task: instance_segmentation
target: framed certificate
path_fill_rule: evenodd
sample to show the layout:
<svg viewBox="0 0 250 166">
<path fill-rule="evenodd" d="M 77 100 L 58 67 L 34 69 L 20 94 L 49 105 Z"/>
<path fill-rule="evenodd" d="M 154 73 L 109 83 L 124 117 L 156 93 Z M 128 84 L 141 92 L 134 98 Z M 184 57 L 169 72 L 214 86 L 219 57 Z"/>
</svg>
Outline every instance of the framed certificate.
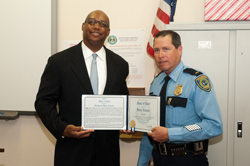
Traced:
<svg viewBox="0 0 250 166">
<path fill-rule="evenodd" d="M 107 130 L 127 130 L 147 132 L 152 130 L 151 129 L 156 126 L 159 126 L 160 120 L 160 96 L 138 96 L 116 95 L 82 95 L 82 125 L 84 129 Z"/>
<path fill-rule="evenodd" d="M 128 128 L 132 131 L 136 131 L 149 132 L 153 127 L 160 126 L 160 97 L 158 96 L 128 96 L 128 115 L 127 113 L 128 119 L 128 125 L 127 123 Z"/>
</svg>

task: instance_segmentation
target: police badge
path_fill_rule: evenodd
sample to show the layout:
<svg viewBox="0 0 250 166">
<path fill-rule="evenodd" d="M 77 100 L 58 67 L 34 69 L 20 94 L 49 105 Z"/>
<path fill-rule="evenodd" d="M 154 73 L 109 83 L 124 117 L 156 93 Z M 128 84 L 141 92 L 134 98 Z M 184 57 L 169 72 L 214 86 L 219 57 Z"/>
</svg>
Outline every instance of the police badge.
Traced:
<svg viewBox="0 0 250 166">
<path fill-rule="evenodd" d="M 179 96 L 182 92 L 183 85 L 182 84 L 178 84 L 180 85 L 177 85 L 175 91 L 174 90 L 174 95 Z"/>
</svg>

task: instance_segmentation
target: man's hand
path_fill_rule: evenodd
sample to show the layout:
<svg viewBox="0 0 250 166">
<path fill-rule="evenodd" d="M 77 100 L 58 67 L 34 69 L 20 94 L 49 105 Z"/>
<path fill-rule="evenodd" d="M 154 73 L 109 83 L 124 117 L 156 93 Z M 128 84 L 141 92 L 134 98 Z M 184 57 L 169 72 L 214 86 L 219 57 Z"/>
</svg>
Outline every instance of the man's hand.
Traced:
<svg viewBox="0 0 250 166">
<path fill-rule="evenodd" d="M 152 137 L 153 140 L 158 142 L 161 143 L 169 141 L 168 129 L 164 127 L 158 126 L 156 127 L 154 127 L 151 131 L 151 132 L 146 133 L 151 137 Z"/>
<path fill-rule="evenodd" d="M 80 139 L 80 138 L 89 137 L 92 131 L 93 133 L 94 131 L 93 129 L 87 130 L 83 130 L 83 127 L 80 126 L 68 125 L 65 129 L 63 133 L 63 136 L 71 138 L 75 138 Z"/>
</svg>

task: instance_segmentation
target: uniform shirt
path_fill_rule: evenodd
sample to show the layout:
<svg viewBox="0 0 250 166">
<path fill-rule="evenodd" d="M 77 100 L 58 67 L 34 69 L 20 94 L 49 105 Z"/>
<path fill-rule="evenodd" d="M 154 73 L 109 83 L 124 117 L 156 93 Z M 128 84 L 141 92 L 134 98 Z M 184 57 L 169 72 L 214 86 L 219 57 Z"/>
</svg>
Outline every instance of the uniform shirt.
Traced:
<svg viewBox="0 0 250 166">
<path fill-rule="evenodd" d="M 96 59 L 97 63 L 98 81 L 99 81 L 98 88 L 98 94 L 103 94 L 106 83 L 107 75 L 106 58 L 106 53 L 104 48 L 102 47 L 98 52 L 94 52 L 98 55 Z M 86 65 L 89 76 L 90 76 L 91 68 L 91 67 L 93 56 L 92 57 L 93 52 L 82 42 L 82 50 Z"/>
<path fill-rule="evenodd" d="M 177 67 L 170 73 L 170 79 L 167 86 L 166 97 L 166 104 L 165 127 L 168 128 L 169 139 L 168 143 L 188 143 L 196 141 L 199 141 L 215 137 L 222 133 L 222 122 L 220 110 L 216 97 L 215 93 L 214 88 L 211 82 L 205 74 L 200 72 L 192 73 L 194 72 L 184 72 L 187 67 L 181 61 Z M 147 137 L 147 133 L 143 133 L 143 138 L 140 145 L 140 154 L 138 162 L 138 166 L 147 166 L 148 163 L 152 155 L 152 151 L 153 147 L 150 143 Z M 151 84 L 150 89 L 150 95 L 155 95 L 159 96 L 162 87 L 164 83 L 165 76 L 167 76 L 164 71 L 155 78 Z M 178 90 L 182 85 L 182 93 Z"/>
</svg>

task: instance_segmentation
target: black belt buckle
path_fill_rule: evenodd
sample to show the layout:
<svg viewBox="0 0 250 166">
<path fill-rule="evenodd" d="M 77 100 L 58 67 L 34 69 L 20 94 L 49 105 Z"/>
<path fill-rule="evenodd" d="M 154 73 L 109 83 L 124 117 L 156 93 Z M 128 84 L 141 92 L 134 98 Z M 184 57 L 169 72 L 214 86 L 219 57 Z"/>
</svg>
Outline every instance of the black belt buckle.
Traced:
<svg viewBox="0 0 250 166">
<path fill-rule="evenodd" d="M 159 151 L 161 155 L 167 155 L 167 151 L 166 144 L 164 143 L 160 143 L 159 146 Z"/>
</svg>

